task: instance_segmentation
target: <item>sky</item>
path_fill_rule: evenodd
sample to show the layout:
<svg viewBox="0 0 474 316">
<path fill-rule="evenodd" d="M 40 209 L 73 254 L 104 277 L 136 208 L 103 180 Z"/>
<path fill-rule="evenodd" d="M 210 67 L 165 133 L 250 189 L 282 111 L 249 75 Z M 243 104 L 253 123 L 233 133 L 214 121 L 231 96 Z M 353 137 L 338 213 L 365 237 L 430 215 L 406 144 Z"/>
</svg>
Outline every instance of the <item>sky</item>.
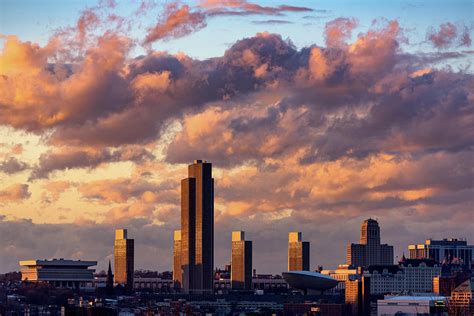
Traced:
<svg viewBox="0 0 474 316">
<path fill-rule="evenodd" d="M 5 1 L 0 1 L 0 273 L 19 269 L 18 260 L 39 258 L 67 258 L 98 261 L 99 271 L 113 258 L 114 228 L 127 228 L 136 245 L 135 268 L 162 271 L 171 270 L 173 230 L 180 227 L 180 179 L 187 177 L 187 165 L 197 158 L 212 162 L 215 181 L 215 264 L 222 267 L 230 261 L 231 230 L 244 230 L 254 246 L 254 267 L 261 273 L 279 273 L 286 269 L 288 231 L 302 231 L 304 240 L 311 241 L 311 268 L 332 268 L 344 262 L 347 243 L 358 242 L 363 219 L 377 218 L 381 226 L 382 242 L 395 245 L 395 256 L 401 257 L 410 243 L 420 243 L 429 238 L 465 238 L 472 244 L 474 237 L 474 153 L 473 6 L 472 1 L 253 1 L 237 0 L 169 1 Z"/>
</svg>

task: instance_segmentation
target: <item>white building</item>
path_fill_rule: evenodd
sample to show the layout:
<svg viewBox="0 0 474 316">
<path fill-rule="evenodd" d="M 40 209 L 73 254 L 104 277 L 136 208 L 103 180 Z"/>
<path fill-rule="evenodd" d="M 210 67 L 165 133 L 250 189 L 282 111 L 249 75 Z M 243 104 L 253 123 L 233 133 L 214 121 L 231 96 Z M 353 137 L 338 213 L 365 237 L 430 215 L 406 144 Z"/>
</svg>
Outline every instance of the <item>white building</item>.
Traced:
<svg viewBox="0 0 474 316">
<path fill-rule="evenodd" d="M 63 287 L 85 289 L 93 289 L 94 273 L 96 269 L 89 269 L 89 267 L 97 265 L 97 261 L 66 260 L 61 258 L 62 259 L 42 260 L 28 260 L 20 261 L 19 265 L 23 267 L 21 270 L 22 277 L 22 281 L 37 282 L 46 282 L 56 287 Z"/>
<path fill-rule="evenodd" d="M 385 296 L 383 300 L 377 300 L 377 316 L 386 316 L 403 315 L 408 316 L 425 315 L 430 315 L 434 314 L 436 309 L 443 309 L 447 303 L 447 298 L 442 296 Z"/>
<path fill-rule="evenodd" d="M 405 259 L 397 265 L 389 266 L 369 266 L 363 273 L 364 276 L 370 277 L 370 290 L 371 294 L 384 294 L 395 293 L 399 294 L 420 293 L 433 293 L 433 278 L 441 275 L 441 265 L 433 260 L 425 259 Z"/>
</svg>

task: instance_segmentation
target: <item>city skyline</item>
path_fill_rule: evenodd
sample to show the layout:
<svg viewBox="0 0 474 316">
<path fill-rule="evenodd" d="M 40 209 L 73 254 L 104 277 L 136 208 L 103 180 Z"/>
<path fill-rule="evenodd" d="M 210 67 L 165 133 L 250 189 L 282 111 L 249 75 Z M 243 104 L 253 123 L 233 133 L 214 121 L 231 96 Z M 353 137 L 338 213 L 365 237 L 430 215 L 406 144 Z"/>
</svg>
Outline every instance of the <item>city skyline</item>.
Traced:
<svg viewBox="0 0 474 316">
<path fill-rule="evenodd" d="M 107 270 L 108 262 L 114 260 L 114 230 L 124 226 L 135 241 L 135 269 L 173 270 L 173 231 L 181 229 L 181 179 L 187 175 L 188 164 L 197 158 L 212 162 L 215 182 L 214 223 L 214 267 L 222 267 L 230 261 L 229 233 L 244 230 L 253 242 L 253 265 L 257 272 L 280 273 L 287 269 L 288 232 L 303 232 L 304 240 L 311 242 L 310 271 L 319 266 L 334 268 L 345 261 L 347 244 L 358 242 L 361 222 L 369 218 L 377 219 L 382 229 L 382 242 L 394 246 L 394 260 L 408 254 L 408 245 L 421 245 L 428 239 L 459 238 L 474 240 L 472 227 L 474 196 L 474 117 L 472 57 L 472 3 L 468 1 L 398 1 L 377 5 L 368 0 L 356 4 L 336 1 L 243 1 L 123 2 L 89 0 L 75 3 L 23 0 L 0 3 L 0 243 L 0 273 L 19 270 L 18 262 L 26 258 L 59 258 L 98 260 L 97 270 Z"/>
</svg>

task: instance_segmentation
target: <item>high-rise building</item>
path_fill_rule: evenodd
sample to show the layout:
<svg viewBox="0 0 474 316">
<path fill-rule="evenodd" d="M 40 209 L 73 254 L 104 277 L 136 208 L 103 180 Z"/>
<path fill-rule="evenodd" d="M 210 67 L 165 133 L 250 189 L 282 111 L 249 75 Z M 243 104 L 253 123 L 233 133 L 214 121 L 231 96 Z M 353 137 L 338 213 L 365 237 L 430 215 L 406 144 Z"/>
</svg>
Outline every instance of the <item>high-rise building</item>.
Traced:
<svg viewBox="0 0 474 316">
<path fill-rule="evenodd" d="M 381 244 L 380 235 L 380 230 L 378 222 L 372 219 L 366 219 L 361 227 L 361 233 L 360 244 L 352 244 L 348 245 L 347 250 L 346 263 L 354 267 L 363 267 L 371 265 L 393 265 L 393 247 L 386 244 Z"/>
<path fill-rule="evenodd" d="M 309 271 L 310 267 L 310 243 L 302 241 L 302 232 L 289 232 L 288 253 L 288 271 Z"/>
<path fill-rule="evenodd" d="M 245 233 L 242 231 L 232 231 L 232 244 L 231 267 L 231 282 L 233 290 L 252 290 L 252 241 L 245 240 Z"/>
<path fill-rule="evenodd" d="M 115 232 L 114 255 L 114 271 L 115 269 L 114 279 L 115 283 L 123 285 L 129 290 L 133 289 L 134 263 L 134 240 L 127 238 L 127 229 L 117 229 Z"/>
<path fill-rule="evenodd" d="M 173 254 L 173 274 L 174 288 L 177 289 L 181 288 L 182 280 L 181 254 L 182 249 L 181 248 L 181 230 L 175 230 L 174 233 Z"/>
<path fill-rule="evenodd" d="M 183 273 L 182 276 L 182 287 L 185 293 L 210 293 L 213 291 L 214 245 L 214 180 L 212 177 L 212 164 L 195 159 L 194 163 L 188 166 L 188 178 L 181 180 L 181 264 Z"/>
<path fill-rule="evenodd" d="M 359 279 L 346 281 L 345 290 L 345 304 L 351 304 L 352 308 L 352 315 L 366 316 L 370 315 L 371 286 L 370 277 L 363 276 Z"/>
<path fill-rule="evenodd" d="M 408 246 L 410 259 L 433 259 L 439 262 L 443 262 L 449 263 L 454 261 L 465 264 L 468 266 L 474 261 L 474 245 L 467 245 L 467 241 L 453 238 L 439 240 L 427 239 L 424 244 L 412 244 Z"/>
</svg>

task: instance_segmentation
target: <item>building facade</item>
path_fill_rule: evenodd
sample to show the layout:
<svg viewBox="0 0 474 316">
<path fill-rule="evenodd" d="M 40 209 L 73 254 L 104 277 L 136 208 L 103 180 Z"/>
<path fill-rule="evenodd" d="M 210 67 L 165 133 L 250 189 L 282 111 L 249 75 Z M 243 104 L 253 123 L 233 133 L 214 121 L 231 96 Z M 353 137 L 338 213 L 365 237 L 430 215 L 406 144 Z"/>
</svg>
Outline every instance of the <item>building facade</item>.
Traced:
<svg viewBox="0 0 474 316">
<path fill-rule="evenodd" d="M 97 265 L 97 261 L 89 261 L 57 259 L 50 260 L 30 260 L 20 261 L 19 263 L 23 268 L 21 269 L 22 281 L 37 282 L 46 282 L 56 287 L 64 287 L 76 289 L 85 289 L 92 288 L 94 279 L 93 273 L 95 272 L 95 269 L 90 269 L 89 267 Z"/>
<path fill-rule="evenodd" d="M 378 222 L 372 219 L 366 219 L 361 227 L 361 236 L 359 244 L 351 244 L 347 246 L 346 263 L 354 267 L 365 267 L 371 265 L 389 265 L 393 264 L 394 257 L 393 254 L 393 246 L 385 244 L 381 244 L 380 229 Z"/>
<path fill-rule="evenodd" d="M 409 256 L 412 259 L 425 259 L 423 258 L 433 259 L 439 262 L 446 262 L 459 261 L 469 266 L 474 260 L 474 245 L 468 245 L 466 240 L 461 240 L 453 238 L 448 239 L 438 240 L 427 239 L 424 244 L 412 244 L 408 246 Z"/>
<path fill-rule="evenodd" d="M 174 288 L 178 289 L 181 288 L 182 280 L 181 254 L 181 230 L 175 230 L 174 232 L 173 253 L 173 274 Z"/>
<path fill-rule="evenodd" d="M 128 289 L 133 289 L 134 265 L 134 240 L 127 238 L 127 229 L 118 229 L 115 231 L 114 254 L 114 280 L 115 284 L 119 284 L 124 286 Z"/>
<path fill-rule="evenodd" d="M 448 305 L 449 309 L 449 315 L 457 315 L 461 316 L 468 315 L 474 315 L 474 281 L 471 279 L 467 279 L 452 291 L 449 301 Z"/>
<path fill-rule="evenodd" d="M 231 266 L 231 282 L 233 290 L 252 290 L 252 241 L 245 240 L 245 233 L 242 231 L 233 231 L 232 234 L 232 243 Z"/>
<path fill-rule="evenodd" d="M 418 315 L 447 315 L 443 312 L 446 304 L 446 297 L 440 296 L 387 296 L 382 300 L 377 300 L 377 316 Z"/>
<path fill-rule="evenodd" d="M 302 232 L 289 232 L 288 253 L 288 271 L 310 271 L 310 243 L 302 241 Z"/>
<path fill-rule="evenodd" d="M 213 289 L 214 245 L 214 180 L 212 177 L 212 164 L 199 160 L 195 160 L 193 164 L 188 166 L 188 178 L 181 180 L 181 256 L 182 278 L 182 288 L 185 293 L 211 293 Z"/>
<path fill-rule="evenodd" d="M 398 265 L 389 265 L 385 266 L 381 265 L 368 267 L 364 270 L 362 275 L 370 277 L 371 283 L 371 294 L 395 294 L 418 293 L 433 293 L 433 279 L 441 274 L 441 266 L 433 260 L 426 260 L 408 259 Z"/>
<path fill-rule="evenodd" d="M 344 291 L 345 287 L 346 281 L 355 280 L 359 279 L 362 272 L 362 268 L 352 268 L 348 264 L 338 265 L 337 269 L 331 270 L 322 270 L 320 273 L 332 277 L 338 281 L 338 285 L 333 289 L 329 291 L 336 292 Z"/>
<path fill-rule="evenodd" d="M 352 315 L 366 316 L 370 315 L 371 286 L 371 282 L 370 277 L 364 276 L 359 279 L 355 280 L 350 280 L 346 281 L 345 290 L 345 303 L 351 305 L 352 309 Z"/>
</svg>

